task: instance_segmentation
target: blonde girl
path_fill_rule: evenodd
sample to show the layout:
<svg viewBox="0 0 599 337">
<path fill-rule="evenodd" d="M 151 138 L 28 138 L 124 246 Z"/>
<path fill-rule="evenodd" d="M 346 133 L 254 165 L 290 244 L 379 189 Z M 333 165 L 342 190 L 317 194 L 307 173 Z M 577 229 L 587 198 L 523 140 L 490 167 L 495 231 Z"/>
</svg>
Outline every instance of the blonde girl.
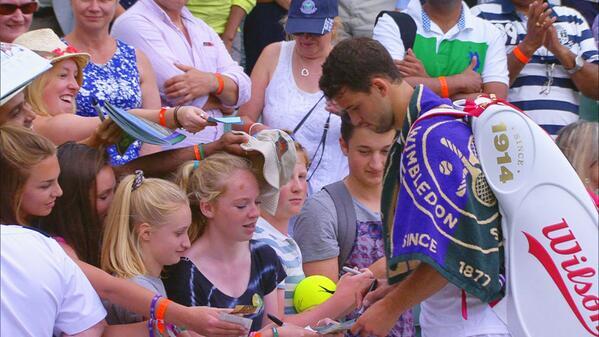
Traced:
<svg viewBox="0 0 599 337">
<path fill-rule="evenodd" d="M 251 331 L 258 331 L 268 320 L 262 318 L 267 313 L 277 314 L 277 285 L 284 280 L 286 275 L 274 250 L 268 246 L 251 240 L 256 227 L 256 222 L 260 214 L 259 206 L 260 187 L 249 160 L 223 152 L 214 154 L 199 162 L 191 162 L 183 165 L 178 175 L 177 182 L 181 187 L 185 188 L 192 207 L 192 228 L 190 232 L 191 246 L 179 263 L 167 269 L 168 273 L 164 280 L 169 298 L 181 304 L 189 306 L 203 305 L 230 309 L 236 305 L 257 305 L 261 308 L 255 313 L 245 317 L 253 319 Z"/>
<path fill-rule="evenodd" d="M 106 219 L 102 248 L 101 265 L 102 269 L 118 277 L 128 279 L 154 292 L 166 297 L 166 292 L 160 276 L 163 266 L 177 263 L 190 244 L 187 232 L 191 222 L 191 214 L 187 197 L 173 182 L 153 178 L 145 179 L 141 171 L 137 171 L 135 175 L 125 177 L 118 188 Z M 142 320 L 141 316 L 129 313 L 119 307 L 111 306 L 106 320 L 111 324 L 135 323 Z"/>
</svg>

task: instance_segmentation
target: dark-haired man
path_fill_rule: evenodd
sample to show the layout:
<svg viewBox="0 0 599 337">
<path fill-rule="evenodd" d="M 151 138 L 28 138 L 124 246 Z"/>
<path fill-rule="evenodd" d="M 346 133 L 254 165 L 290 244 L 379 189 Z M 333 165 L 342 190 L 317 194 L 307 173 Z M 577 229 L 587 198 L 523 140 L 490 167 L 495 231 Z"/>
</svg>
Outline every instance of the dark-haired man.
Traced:
<svg viewBox="0 0 599 337">
<path fill-rule="evenodd" d="M 480 174 L 480 164 L 474 151 L 472 131 L 464 120 L 449 116 L 439 116 L 425 119 L 413 125 L 418 116 L 436 107 L 451 109 L 451 101 L 441 98 L 423 85 L 413 88 L 402 79 L 390 55 L 381 44 L 371 39 L 359 38 L 340 42 L 332 51 L 323 65 L 320 87 L 328 98 L 333 100 L 350 117 L 352 124 L 367 127 L 378 132 L 394 129 L 400 132 L 387 160 L 383 189 L 381 209 L 386 238 L 385 242 L 389 283 L 397 284 L 379 301 L 366 310 L 353 327 L 351 332 L 366 336 L 386 336 L 401 314 L 416 304 L 421 303 L 422 310 L 420 321 L 424 337 L 509 336 L 507 328 L 486 303 L 503 297 L 503 254 L 500 218 L 495 200 L 486 185 L 476 189 L 472 183 L 474 175 Z M 382 288 L 369 296 L 373 298 L 386 290 Z"/>
</svg>

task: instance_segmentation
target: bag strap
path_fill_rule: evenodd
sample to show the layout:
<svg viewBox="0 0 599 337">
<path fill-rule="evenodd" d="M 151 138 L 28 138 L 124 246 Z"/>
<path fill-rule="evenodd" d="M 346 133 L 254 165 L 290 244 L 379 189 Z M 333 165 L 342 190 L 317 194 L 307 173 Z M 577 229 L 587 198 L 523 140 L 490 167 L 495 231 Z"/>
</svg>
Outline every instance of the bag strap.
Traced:
<svg viewBox="0 0 599 337">
<path fill-rule="evenodd" d="M 303 125 L 307 119 L 309 117 L 316 107 L 322 100 L 325 96 L 324 93 L 313 106 L 306 114 L 302 119 L 295 127 L 292 132 L 294 133 L 292 134 L 296 134 L 297 132 Z"/>
<path fill-rule="evenodd" d="M 342 268 L 352 251 L 356 235 L 357 228 L 356 226 L 357 218 L 352 197 L 343 181 L 339 181 L 325 186 L 323 188 L 330 196 L 335 206 L 337 217 L 337 240 L 340 250 L 338 258 L 338 265 L 340 271 Z"/>
<path fill-rule="evenodd" d="M 381 11 L 377 16 L 375 22 L 375 26 L 378 22 L 379 18 L 386 14 L 390 16 L 395 22 L 399 29 L 402 41 L 404 46 L 404 51 L 410 48 L 414 49 L 413 48 L 415 41 L 417 29 L 416 23 L 412 17 L 406 13 L 393 11 Z"/>
</svg>

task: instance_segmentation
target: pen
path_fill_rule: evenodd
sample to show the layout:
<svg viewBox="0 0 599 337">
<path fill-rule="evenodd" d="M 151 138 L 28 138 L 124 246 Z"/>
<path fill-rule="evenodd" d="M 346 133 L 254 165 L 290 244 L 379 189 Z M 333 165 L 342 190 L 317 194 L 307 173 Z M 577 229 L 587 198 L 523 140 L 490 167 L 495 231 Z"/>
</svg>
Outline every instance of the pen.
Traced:
<svg viewBox="0 0 599 337">
<path fill-rule="evenodd" d="M 278 326 L 280 327 L 283 326 L 284 322 L 280 320 L 280 319 L 275 316 L 271 314 L 267 314 L 267 317 L 274 323 Z"/>
<path fill-rule="evenodd" d="M 358 275 L 362 273 L 361 272 L 355 269 L 347 267 L 348 266 L 344 266 L 343 265 L 342 270 L 348 273 L 350 273 L 354 275 Z"/>
</svg>

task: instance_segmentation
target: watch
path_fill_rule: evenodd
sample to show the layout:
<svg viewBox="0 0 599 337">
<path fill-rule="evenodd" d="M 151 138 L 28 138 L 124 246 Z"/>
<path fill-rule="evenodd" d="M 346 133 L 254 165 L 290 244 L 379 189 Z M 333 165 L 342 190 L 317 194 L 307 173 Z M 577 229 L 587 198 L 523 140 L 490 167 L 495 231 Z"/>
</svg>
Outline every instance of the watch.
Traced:
<svg viewBox="0 0 599 337">
<path fill-rule="evenodd" d="M 567 69 L 565 70 L 571 75 L 579 71 L 584 65 L 584 61 L 581 55 L 577 55 L 575 59 L 575 64 L 573 68 Z"/>
</svg>

